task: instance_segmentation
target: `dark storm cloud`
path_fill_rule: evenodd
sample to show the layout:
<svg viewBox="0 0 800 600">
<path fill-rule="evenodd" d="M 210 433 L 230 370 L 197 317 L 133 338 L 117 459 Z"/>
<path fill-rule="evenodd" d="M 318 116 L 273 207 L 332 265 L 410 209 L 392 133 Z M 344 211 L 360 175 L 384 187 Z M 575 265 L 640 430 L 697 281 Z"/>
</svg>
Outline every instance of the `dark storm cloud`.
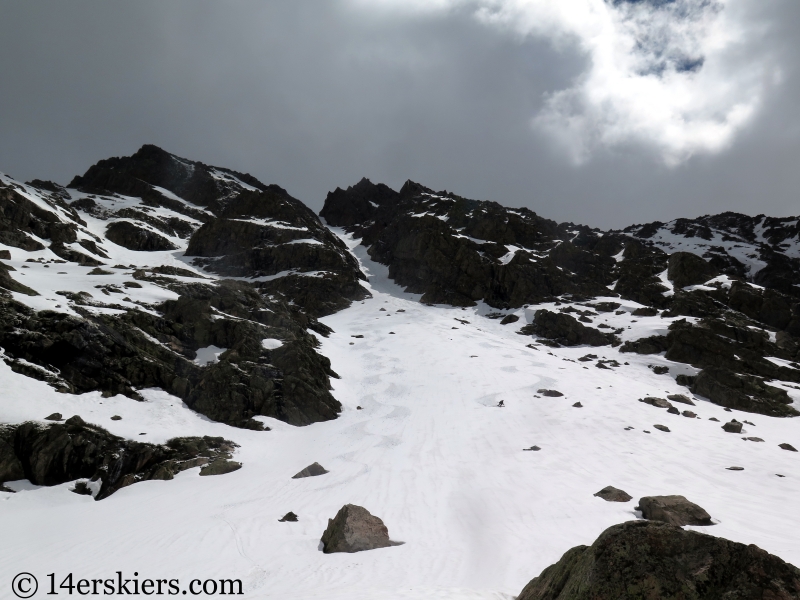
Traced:
<svg viewBox="0 0 800 600">
<path fill-rule="evenodd" d="M 724 151 L 696 155 L 676 166 L 666 167 L 654 151 L 637 142 L 597 149 L 581 165 L 572 164 L 530 121 L 545 105 L 547 95 L 570 86 L 586 69 L 588 57 L 566 43 L 554 46 L 546 39 L 516 36 L 478 22 L 467 10 L 413 16 L 389 17 L 333 1 L 138 1 L 134 3 L 13 1 L 0 0 L 0 170 L 20 179 L 49 178 L 64 183 L 100 158 L 133 153 L 142 143 L 155 143 L 178 155 L 251 173 L 268 183 L 278 183 L 317 210 L 329 189 L 352 184 L 363 176 L 398 187 L 408 178 L 468 196 L 530 207 L 545 216 L 606 227 L 728 210 L 779 215 L 797 214 L 796 191 L 800 185 L 797 50 L 793 26 L 800 14 L 800 4 L 787 1 L 759 9 L 771 33 L 747 49 L 770 57 L 782 71 L 784 81 L 765 96 L 761 109 Z"/>
</svg>

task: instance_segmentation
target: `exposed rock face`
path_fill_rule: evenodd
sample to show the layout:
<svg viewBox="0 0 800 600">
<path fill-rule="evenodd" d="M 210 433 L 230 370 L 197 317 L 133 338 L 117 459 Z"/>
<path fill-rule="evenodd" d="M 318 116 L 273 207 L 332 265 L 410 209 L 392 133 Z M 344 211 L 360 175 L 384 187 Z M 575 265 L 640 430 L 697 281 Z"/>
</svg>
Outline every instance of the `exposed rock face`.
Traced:
<svg viewBox="0 0 800 600">
<path fill-rule="evenodd" d="M 675 288 L 681 288 L 692 285 L 702 284 L 718 275 L 718 270 L 702 258 L 690 252 L 676 252 L 670 255 L 668 263 L 668 279 L 673 282 Z"/>
<path fill-rule="evenodd" d="M 650 520 L 659 521 L 679 526 L 688 525 L 712 525 L 711 516 L 699 506 L 689 501 L 685 497 L 677 495 L 670 496 L 660 496 L 644 497 L 639 500 L 639 508 L 644 518 Z"/>
<path fill-rule="evenodd" d="M 328 526 L 321 538 L 324 553 L 346 552 L 350 553 L 387 547 L 393 545 L 389 538 L 388 530 L 381 519 L 370 514 L 365 508 L 350 503 L 341 508 L 335 517 L 329 520 Z"/>
<path fill-rule="evenodd" d="M 25 423 L 15 426 L 0 426 L 0 483 L 27 478 L 34 484 L 49 486 L 83 478 L 101 481 L 101 485 L 94 499 L 100 500 L 109 496 L 119 489 L 140 481 L 155 479 L 170 480 L 177 473 L 190 468 L 207 464 L 227 463 L 236 444 L 222 438 L 206 437 L 173 438 L 163 446 L 130 441 L 113 435 L 99 426 L 85 423 L 79 416 L 73 416 L 62 424 L 41 425 L 36 423 Z"/>
<path fill-rule="evenodd" d="M 552 340 L 564 346 L 589 345 L 594 346 L 610 345 L 614 340 L 613 336 L 602 333 L 598 330 L 584 325 L 569 314 L 561 313 L 555 313 L 545 309 L 537 311 L 531 324 L 522 328 L 521 333 L 532 334 Z"/>
<path fill-rule="evenodd" d="M 473 201 L 445 192 L 436 193 L 409 180 L 398 193 L 384 186 L 364 181 L 346 190 L 338 189 L 328 195 L 321 215 L 332 225 L 344 227 L 362 237 L 373 259 L 389 266 L 390 276 L 409 291 L 423 294 L 422 302 L 469 306 L 482 299 L 492 306 L 503 308 L 520 306 L 565 293 L 596 295 L 609 292 L 603 287 L 613 281 L 612 274 L 615 262 L 611 257 L 620 247 L 584 228 L 543 219 L 527 209 L 507 209 L 496 203 Z M 587 232 L 587 237 L 575 236 L 575 229 Z"/>
<path fill-rule="evenodd" d="M 612 486 L 608 486 L 593 495 L 610 502 L 628 502 L 633 498 L 624 491 Z"/>
<path fill-rule="evenodd" d="M 114 243 L 130 250 L 139 251 L 154 251 L 175 250 L 177 247 L 164 237 L 141 226 L 136 225 L 127 221 L 116 221 L 108 226 L 106 233 L 107 239 Z"/>
<path fill-rule="evenodd" d="M 766 331 L 755 328 L 753 322 L 729 312 L 725 318 L 705 318 L 697 324 L 690 324 L 683 320 L 675 321 L 666 336 L 654 336 L 623 344 L 619 351 L 648 354 L 666 351 L 665 357 L 670 360 L 690 364 L 703 370 L 698 375 L 687 381 L 691 391 L 725 407 L 772 416 L 795 416 L 799 414 L 785 390 L 767 384 L 765 380 L 772 379 L 797 382 L 800 378 L 800 370 L 775 364 L 763 357 L 774 356 L 787 360 L 795 360 L 799 349 L 792 336 L 785 332 L 780 332 L 775 343 L 771 342 Z"/>
<path fill-rule="evenodd" d="M 56 291 L 70 311 L 35 311 L 0 289 L 0 345 L 7 351 L 2 358 L 17 372 L 46 381 L 61 392 L 101 391 L 104 395 L 122 394 L 141 400 L 137 389 L 159 387 L 183 399 L 191 408 L 215 420 L 241 427 L 263 429 L 256 416 L 274 417 L 299 426 L 336 417 L 342 407 L 330 393 L 331 362 L 317 353 L 318 341 L 308 330 L 324 336 L 331 332 L 316 317 L 336 312 L 367 295 L 357 261 L 309 209 L 276 185 L 265 185 L 248 175 L 179 158 L 153 146 L 145 146 L 132 156 L 103 160 L 72 181 L 69 189 L 39 180 L 23 185 L 0 175 L 0 239 L 23 251 L 41 251 L 48 242 L 50 255 L 28 259 L 48 264 L 68 262 L 98 267 L 87 274 L 98 276 L 98 286 L 80 292 Z M 110 264 L 114 243 L 141 253 L 191 248 L 209 272 L 247 277 L 270 276 L 266 282 L 214 281 L 189 269 L 174 267 L 172 255 L 160 266 L 152 255 L 142 257 L 146 266 Z M 145 286 L 159 286 L 177 294 L 179 299 L 154 305 L 124 297 Z M 13 278 L 11 266 L 0 263 L 0 288 L 21 293 L 37 293 Z M 198 350 L 212 346 L 227 349 L 217 360 L 201 364 L 194 361 Z M 101 277 L 130 267 L 133 281 L 105 283 Z M 106 223 L 105 237 L 96 236 L 81 216 Z M 265 349 L 260 343 L 265 337 L 283 341 L 279 348 Z M 116 314 L 97 314 L 93 307 L 113 308 Z"/>
<path fill-rule="evenodd" d="M 162 317 L 136 310 L 120 316 L 95 316 L 85 311 L 83 318 L 50 311 L 35 312 L 12 300 L 0 298 L 0 339 L 6 351 L 5 360 L 14 370 L 47 381 L 59 390 L 75 393 L 100 390 L 109 395 L 122 394 L 139 400 L 138 388 L 159 387 L 184 399 L 192 409 L 229 425 L 259 429 L 263 426 L 251 418 L 258 415 L 271 416 L 299 426 L 336 417 L 342 406 L 330 393 L 329 377 L 334 376 L 329 360 L 316 352 L 317 340 L 303 329 L 285 303 L 266 299 L 246 283 L 226 281 L 216 286 L 164 281 L 182 296 L 160 306 Z M 197 349 L 211 345 L 229 349 L 218 362 L 203 367 L 191 361 Z M 262 338 L 277 337 L 287 340 L 279 349 L 267 350 L 261 344 Z M 301 323 L 314 328 L 316 321 L 306 318 Z M 213 319 L 219 312 L 228 316 Z M 41 365 L 39 370 L 26 363 Z"/>
<path fill-rule="evenodd" d="M 656 522 L 634 521 L 610 527 L 590 546 L 578 546 L 566 552 L 559 562 L 547 568 L 523 589 L 516 600 L 632 600 L 643 598 L 654 600 L 682 599 L 689 600 L 716 600 L 720 599 L 763 600 L 770 598 L 786 600 L 800 599 L 800 570 L 753 545 L 746 545 Z"/>
</svg>

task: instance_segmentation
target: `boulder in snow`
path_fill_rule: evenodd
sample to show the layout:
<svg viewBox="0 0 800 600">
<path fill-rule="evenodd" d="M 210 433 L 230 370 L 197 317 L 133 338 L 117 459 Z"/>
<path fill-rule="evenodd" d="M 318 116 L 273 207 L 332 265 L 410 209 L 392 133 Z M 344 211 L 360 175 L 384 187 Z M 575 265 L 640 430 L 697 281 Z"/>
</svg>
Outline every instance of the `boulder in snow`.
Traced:
<svg viewBox="0 0 800 600">
<path fill-rule="evenodd" d="M 341 508 L 333 519 L 329 519 L 328 526 L 321 538 L 324 553 L 346 552 L 350 553 L 387 547 L 398 544 L 390 541 L 387 528 L 381 519 L 371 514 L 363 507 L 351 504 L 347 504 Z"/>
<path fill-rule="evenodd" d="M 309 477 L 318 476 L 325 474 L 330 472 L 324 469 L 319 463 L 315 462 L 305 468 L 292 477 L 293 479 L 297 479 Z"/>
<path fill-rule="evenodd" d="M 633 498 L 623 490 L 611 486 L 607 486 L 593 495 L 599 497 L 609 502 L 628 502 Z"/>
<path fill-rule="evenodd" d="M 712 525 L 711 516 L 701 507 L 687 500 L 684 496 L 676 495 L 660 496 L 644 497 L 640 499 L 638 508 L 645 519 L 663 522 L 678 526 L 689 525 Z"/>
</svg>

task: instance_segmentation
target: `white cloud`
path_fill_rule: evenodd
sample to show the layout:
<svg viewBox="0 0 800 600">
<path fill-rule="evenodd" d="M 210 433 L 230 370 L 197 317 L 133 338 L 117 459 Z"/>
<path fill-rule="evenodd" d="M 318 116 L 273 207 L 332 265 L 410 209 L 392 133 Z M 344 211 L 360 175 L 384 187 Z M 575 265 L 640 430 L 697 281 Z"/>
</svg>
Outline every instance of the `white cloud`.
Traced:
<svg viewBox="0 0 800 600">
<path fill-rule="evenodd" d="M 357 6 L 423 16 L 457 10 L 470 10 L 479 21 L 517 35 L 551 39 L 555 45 L 576 45 L 588 56 L 587 69 L 567 88 L 550 92 L 541 111 L 531 119 L 533 126 L 555 138 L 577 164 L 587 160 L 597 148 L 643 143 L 656 149 L 668 165 L 675 165 L 698 153 L 716 153 L 729 146 L 735 136 L 759 110 L 768 86 L 777 80 L 777 71 L 770 66 L 769 57 L 743 51 L 752 38 L 764 32 L 741 10 L 747 0 L 349 0 Z"/>
</svg>

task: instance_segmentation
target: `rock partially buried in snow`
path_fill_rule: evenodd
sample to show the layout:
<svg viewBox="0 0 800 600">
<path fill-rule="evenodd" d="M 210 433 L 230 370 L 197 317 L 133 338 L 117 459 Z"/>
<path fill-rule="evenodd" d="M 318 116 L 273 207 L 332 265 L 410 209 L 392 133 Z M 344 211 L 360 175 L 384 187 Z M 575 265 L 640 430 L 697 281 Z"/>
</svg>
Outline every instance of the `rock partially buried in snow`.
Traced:
<svg viewBox="0 0 800 600">
<path fill-rule="evenodd" d="M 633 498 L 624 491 L 612 486 L 608 486 L 593 495 L 609 502 L 628 502 Z"/>
<path fill-rule="evenodd" d="M 523 589 L 516 600 L 631 600 L 641 598 L 656 600 L 676 599 L 695 600 L 718 600 L 724 598 L 743 600 L 800 600 L 800 570 L 754 545 L 747 545 L 661 523 L 642 521 L 632 521 L 613 526 L 603 532 L 591 546 L 577 546 L 567 551 L 557 563 L 547 568 Z"/>
<path fill-rule="evenodd" d="M 341 552 L 350 553 L 388 547 L 399 543 L 390 541 L 387 528 L 381 519 L 371 514 L 363 507 L 351 504 L 347 504 L 341 508 L 333 519 L 329 519 L 328 526 L 322 536 L 323 552 L 327 554 Z"/>
<path fill-rule="evenodd" d="M 782 449 L 794 452 L 798 452 L 797 449 L 790 444 L 786 443 L 782 443 L 778 446 Z"/>
<path fill-rule="evenodd" d="M 654 428 L 659 430 L 663 432 L 670 432 L 670 429 L 666 426 L 658 424 L 656 424 L 655 423 Z"/>
<path fill-rule="evenodd" d="M 544 389 L 540 389 L 536 392 L 539 394 L 546 397 L 560 397 L 564 396 L 564 394 L 556 390 Z"/>
<path fill-rule="evenodd" d="M 574 407 L 581 408 L 584 406 L 580 403 L 582 402 L 577 402 L 572 405 Z"/>
<path fill-rule="evenodd" d="M 722 428 L 725 432 L 739 434 L 742 430 L 742 424 L 734 419 L 734 420 L 724 424 Z"/>
<path fill-rule="evenodd" d="M 727 470 L 736 471 L 742 471 L 745 469 L 742 467 L 736 466 L 726 467 Z"/>
<path fill-rule="evenodd" d="M 701 526 L 712 525 L 711 517 L 703 508 L 687 500 L 684 496 L 676 495 L 660 496 L 644 497 L 640 499 L 638 510 L 641 510 L 643 517 L 648 520 L 659 521 L 679 526 L 688 525 L 696 525 Z"/>
<path fill-rule="evenodd" d="M 294 513 L 291 511 L 286 514 L 283 518 L 279 519 L 279 522 L 297 522 L 298 520 L 298 516 Z"/>
<path fill-rule="evenodd" d="M 330 472 L 324 469 L 319 463 L 315 462 L 302 470 L 292 477 L 292 479 L 298 479 L 303 478 L 323 475 Z"/>
<path fill-rule="evenodd" d="M 695 403 L 691 399 L 686 396 L 682 394 L 672 394 L 667 396 L 667 399 L 676 402 L 690 405 L 695 406 Z"/>
<path fill-rule="evenodd" d="M 646 397 L 639 400 L 641 402 L 660 408 L 672 408 L 672 404 L 666 400 L 662 398 L 654 397 Z"/>
<path fill-rule="evenodd" d="M 206 466 L 202 467 L 199 474 L 203 476 L 223 475 L 238 470 L 242 467 L 242 464 L 238 462 L 229 460 L 220 459 L 212 462 Z"/>
<path fill-rule="evenodd" d="M 53 413 L 45 418 L 45 420 L 54 421 L 59 421 L 63 420 L 63 417 L 61 413 Z"/>
</svg>

